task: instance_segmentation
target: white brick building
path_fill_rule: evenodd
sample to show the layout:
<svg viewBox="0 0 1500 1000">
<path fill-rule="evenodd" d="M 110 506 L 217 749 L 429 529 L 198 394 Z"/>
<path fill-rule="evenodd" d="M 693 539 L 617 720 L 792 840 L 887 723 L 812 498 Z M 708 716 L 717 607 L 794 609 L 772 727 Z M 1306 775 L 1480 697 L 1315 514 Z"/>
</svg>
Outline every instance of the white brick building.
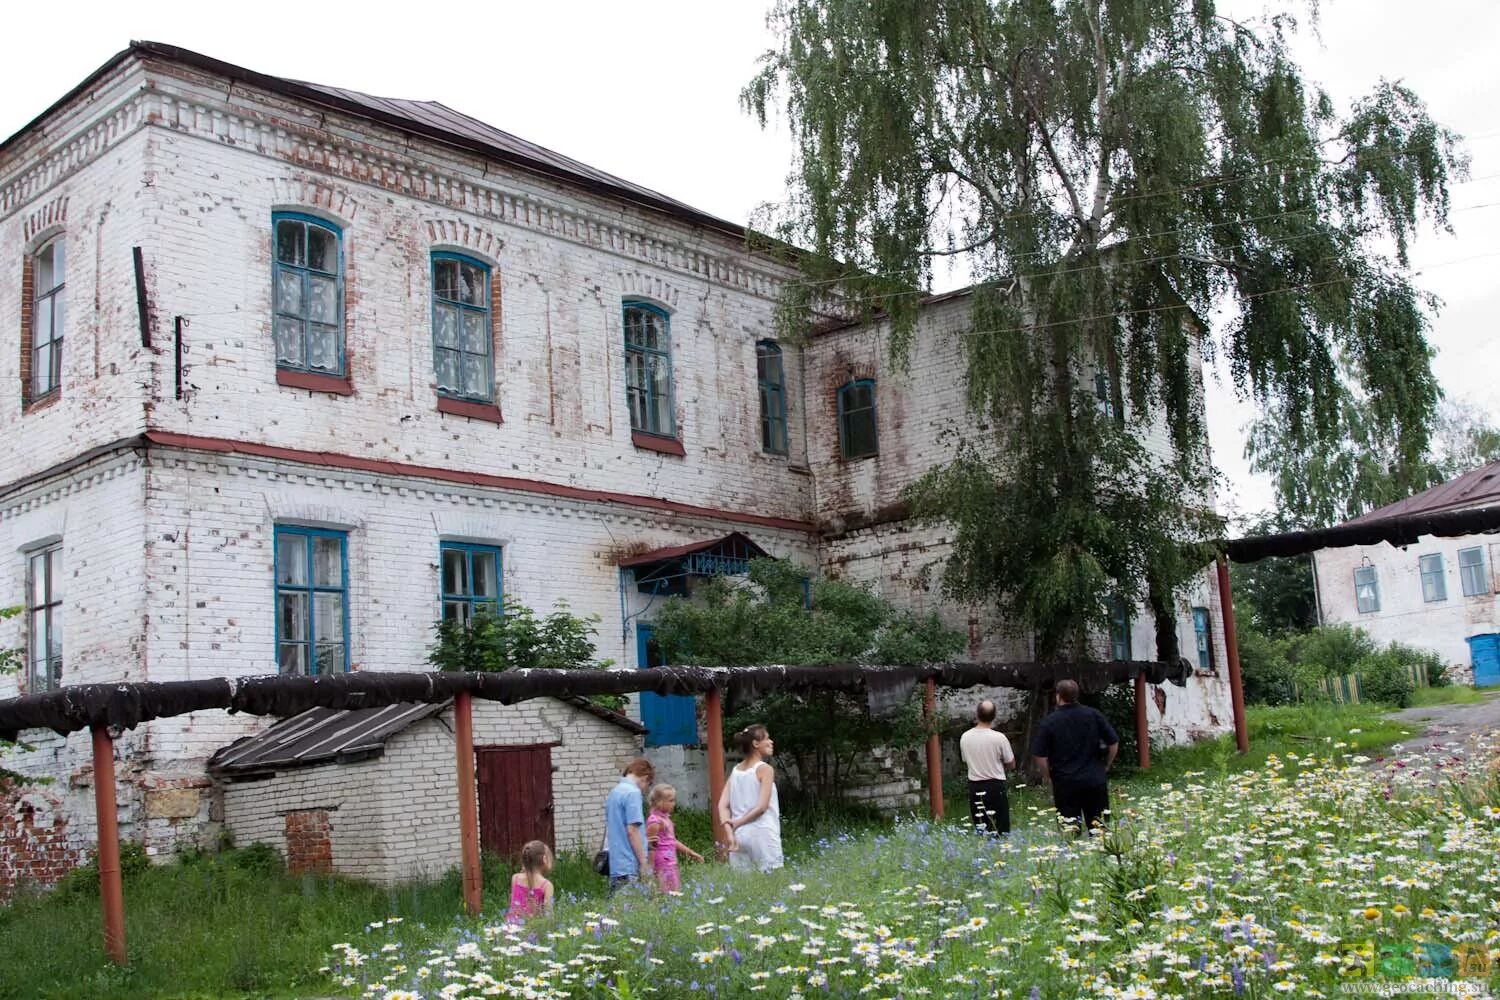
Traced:
<svg viewBox="0 0 1500 1000">
<path fill-rule="evenodd" d="M 26 614 L 0 625 L 0 642 L 28 647 L 27 675 L 0 679 L 0 697 L 66 683 L 256 675 L 287 668 L 421 669 L 440 609 L 504 593 L 540 609 L 559 599 L 600 618 L 599 653 L 622 667 L 638 666 L 652 601 L 618 565 L 632 554 L 741 532 L 767 553 L 868 582 L 894 601 L 938 610 L 973 636 L 974 655 L 1020 655 L 992 638 L 984 616 L 937 604 L 917 573 L 944 555 L 942 532 L 917 532 L 890 513 L 901 486 L 949 453 L 940 435 L 963 414 L 962 358 L 952 340 L 967 311 L 960 297 L 933 302 L 909 372 L 890 371 L 879 326 L 849 327 L 800 345 L 769 345 L 780 286 L 798 275 L 786 261 L 747 249 L 744 230 L 430 103 L 394 101 L 274 78 L 156 43 L 135 43 L 0 147 L 0 261 L 20 278 L 0 282 L 0 329 L 18 330 L 1 350 L 0 451 L 0 604 L 25 604 Z M 219 820 L 202 767 L 213 751 L 267 723 L 211 713 L 158 721 L 120 738 L 122 834 L 162 851 Z M 53 876 L 93 842 L 87 733 L 65 739 L 41 733 L 11 767 L 62 780 L 16 793 L 0 811 L 0 885 Z M 1171 739 L 1228 725 L 1218 628 L 1207 626 L 1204 674 L 1158 700 L 1152 723 Z M 840 446 L 839 413 L 873 401 L 855 450 L 874 452 L 855 461 Z M 1149 617 L 1135 614 L 1128 654 L 1153 655 Z M 1208 573 L 1192 606 L 1217 623 L 1219 598 Z M 1190 656 L 1195 639 L 1192 607 L 1183 606 L 1179 637 Z"/>
<path fill-rule="evenodd" d="M 1492 533 L 1450 537 L 1423 536 L 1413 545 L 1398 549 L 1387 543 L 1322 550 L 1313 554 L 1313 562 L 1320 620 L 1326 624 L 1352 624 L 1366 631 L 1381 645 L 1395 641 L 1436 652 L 1447 665 L 1473 669 L 1476 654 L 1471 639 L 1480 638 L 1481 660 L 1500 632 L 1500 543 Z M 1363 515 L 1346 523 L 1361 524 L 1389 517 L 1427 514 L 1481 507 L 1500 499 L 1500 462 L 1493 462 L 1414 496 Z"/>
</svg>

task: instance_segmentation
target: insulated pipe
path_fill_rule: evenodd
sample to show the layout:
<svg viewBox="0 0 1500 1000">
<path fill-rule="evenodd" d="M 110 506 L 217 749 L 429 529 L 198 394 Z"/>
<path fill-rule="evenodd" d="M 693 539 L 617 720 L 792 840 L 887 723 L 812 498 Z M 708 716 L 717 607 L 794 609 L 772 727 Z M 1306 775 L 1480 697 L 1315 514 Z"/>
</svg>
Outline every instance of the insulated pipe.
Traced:
<svg viewBox="0 0 1500 1000">
<path fill-rule="evenodd" d="M 1149 734 L 1147 708 L 1146 679 L 1144 673 L 1138 673 L 1135 680 L 1135 717 L 1139 767 L 1143 770 L 1148 770 L 1150 766 Z"/>
<path fill-rule="evenodd" d="M 462 884 L 466 912 L 471 916 L 480 914 L 482 904 L 482 883 L 475 769 L 472 728 L 472 694 L 460 691 L 455 697 L 454 706 L 458 800 L 461 843 Z"/>
<path fill-rule="evenodd" d="M 933 819 L 942 820 L 944 811 L 940 740 L 935 727 L 936 688 L 935 679 L 928 677 L 925 683 L 925 690 L 923 712 L 924 721 L 929 732 L 926 749 L 929 790 L 930 809 Z"/>
<path fill-rule="evenodd" d="M 111 962 L 123 966 L 127 964 L 122 882 L 120 865 L 113 743 L 106 728 L 96 726 L 92 731 L 93 765 L 98 836 L 97 853 L 105 950 Z"/>
<path fill-rule="evenodd" d="M 1230 685 L 1237 750 L 1244 754 L 1249 748 L 1241 670 L 1227 556 L 1221 553 L 1217 558 L 1217 571 Z"/>
<path fill-rule="evenodd" d="M 711 826 L 715 847 L 728 842 L 719 820 L 719 802 L 726 782 L 721 693 L 716 687 L 705 693 L 706 734 Z"/>
</svg>

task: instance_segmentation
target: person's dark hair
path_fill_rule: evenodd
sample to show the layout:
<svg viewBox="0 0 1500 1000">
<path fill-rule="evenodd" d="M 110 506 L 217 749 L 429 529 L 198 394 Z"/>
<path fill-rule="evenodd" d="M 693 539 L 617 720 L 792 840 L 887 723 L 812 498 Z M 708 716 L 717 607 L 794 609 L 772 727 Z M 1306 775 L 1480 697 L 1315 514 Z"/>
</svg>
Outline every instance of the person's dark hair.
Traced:
<svg viewBox="0 0 1500 1000">
<path fill-rule="evenodd" d="M 762 724 L 751 724 L 733 735 L 733 742 L 736 748 L 741 754 L 748 756 L 752 751 L 754 743 L 764 739 L 768 736 L 768 729 Z"/>
<path fill-rule="evenodd" d="M 1078 684 L 1069 678 L 1056 682 L 1055 691 L 1064 704 L 1072 704 L 1078 701 L 1080 690 Z"/>
<path fill-rule="evenodd" d="M 649 783 L 654 781 L 655 772 L 654 766 L 648 759 L 641 757 L 633 760 L 624 768 L 623 775 L 633 777 L 644 776 Z"/>
<path fill-rule="evenodd" d="M 997 714 L 997 709 L 995 703 L 988 698 L 979 702 L 976 709 L 976 719 L 980 722 L 987 724 L 993 723 Z"/>
</svg>

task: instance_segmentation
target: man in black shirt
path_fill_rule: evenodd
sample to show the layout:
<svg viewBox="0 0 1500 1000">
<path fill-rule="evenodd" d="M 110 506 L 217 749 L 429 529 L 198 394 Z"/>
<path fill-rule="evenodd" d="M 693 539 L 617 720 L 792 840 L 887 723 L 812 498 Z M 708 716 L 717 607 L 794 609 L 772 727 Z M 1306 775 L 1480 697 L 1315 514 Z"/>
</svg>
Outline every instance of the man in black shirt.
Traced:
<svg viewBox="0 0 1500 1000">
<path fill-rule="evenodd" d="M 1078 704 L 1079 688 L 1076 682 L 1064 679 L 1055 684 L 1056 709 L 1043 719 L 1033 740 L 1032 753 L 1040 769 L 1043 780 L 1052 782 L 1055 808 L 1069 822 L 1081 821 L 1085 830 L 1102 821 L 1102 814 L 1109 809 L 1106 772 L 1118 753 L 1118 735 L 1107 719 L 1096 709 Z"/>
</svg>

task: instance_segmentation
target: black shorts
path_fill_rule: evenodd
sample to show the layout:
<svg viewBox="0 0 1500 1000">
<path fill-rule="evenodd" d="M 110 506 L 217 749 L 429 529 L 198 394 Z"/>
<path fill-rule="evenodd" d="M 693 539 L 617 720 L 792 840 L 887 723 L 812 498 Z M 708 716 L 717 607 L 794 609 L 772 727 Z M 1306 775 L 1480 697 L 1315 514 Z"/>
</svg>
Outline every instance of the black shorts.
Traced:
<svg viewBox="0 0 1500 1000">
<path fill-rule="evenodd" d="M 1109 807 L 1107 784 L 1077 784 L 1063 780 L 1053 780 L 1054 803 L 1058 812 L 1065 820 L 1080 822 L 1086 830 L 1103 821 L 1103 815 Z"/>
</svg>

